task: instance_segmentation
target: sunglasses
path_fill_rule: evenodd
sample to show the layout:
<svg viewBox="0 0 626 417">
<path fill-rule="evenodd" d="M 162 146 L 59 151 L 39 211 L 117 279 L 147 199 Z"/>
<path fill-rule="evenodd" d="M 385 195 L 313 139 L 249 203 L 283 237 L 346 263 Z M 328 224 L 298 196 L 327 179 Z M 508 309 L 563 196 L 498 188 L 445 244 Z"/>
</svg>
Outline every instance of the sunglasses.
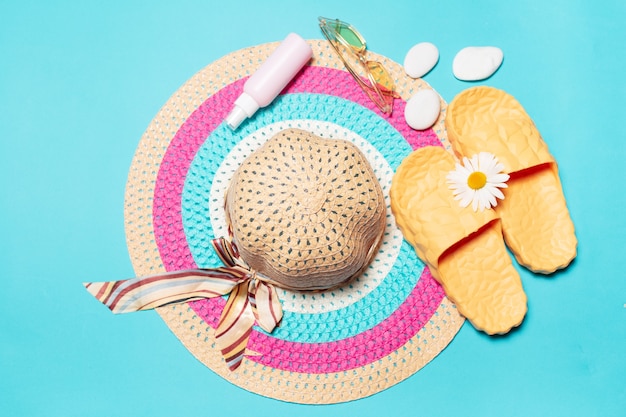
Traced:
<svg viewBox="0 0 626 417">
<path fill-rule="evenodd" d="M 394 82 L 381 62 L 366 59 L 366 41 L 354 27 L 347 23 L 337 19 L 330 19 L 319 17 L 319 25 L 324 35 L 335 50 L 349 72 L 372 101 L 383 113 L 388 115 L 392 113 L 394 98 L 400 97 L 394 92 L 395 87 Z M 355 67 L 360 66 L 360 71 Z M 359 74 L 364 72 L 365 76 Z"/>
</svg>

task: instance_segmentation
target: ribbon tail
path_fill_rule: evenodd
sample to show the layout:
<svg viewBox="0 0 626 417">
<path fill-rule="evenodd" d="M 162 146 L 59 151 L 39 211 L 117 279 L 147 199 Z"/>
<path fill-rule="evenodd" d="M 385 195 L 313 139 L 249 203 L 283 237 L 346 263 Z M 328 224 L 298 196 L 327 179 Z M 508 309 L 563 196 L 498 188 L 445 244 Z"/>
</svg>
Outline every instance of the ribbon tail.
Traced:
<svg viewBox="0 0 626 417">
<path fill-rule="evenodd" d="M 249 295 L 252 308 L 258 326 L 270 334 L 280 323 L 283 316 L 282 306 L 278 297 L 275 287 L 271 284 L 261 281 L 257 279 L 250 283 Z"/>
<path fill-rule="evenodd" d="M 228 294 L 231 290 L 246 279 L 238 270 L 232 273 L 226 268 L 217 268 L 215 269 L 207 269 L 187 270 L 117 281 L 84 283 L 85 287 L 95 298 L 106 306 L 114 313 L 125 313 L 151 309 L 173 303 L 206 298 L 212 298 Z"/>
<path fill-rule="evenodd" d="M 218 325 L 215 331 L 216 345 L 220 350 L 225 360 L 227 366 L 232 372 L 239 367 L 245 354 L 246 348 L 255 320 L 248 298 L 248 282 L 242 282 L 233 289 L 229 296 L 223 311 Z"/>
</svg>

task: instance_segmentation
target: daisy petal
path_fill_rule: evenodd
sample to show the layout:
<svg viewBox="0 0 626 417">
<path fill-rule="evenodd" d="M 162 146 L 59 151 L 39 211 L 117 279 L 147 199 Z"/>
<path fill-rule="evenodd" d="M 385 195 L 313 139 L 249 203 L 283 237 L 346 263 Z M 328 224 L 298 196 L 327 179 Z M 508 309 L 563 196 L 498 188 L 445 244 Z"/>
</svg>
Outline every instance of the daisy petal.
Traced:
<svg viewBox="0 0 626 417">
<path fill-rule="evenodd" d="M 470 164 L 472 171 L 480 171 L 480 168 L 478 155 L 474 155 L 469 161 L 470 161 Z"/>
<path fill-rule="evenodd" d="M 479 163 L 478 170 L 488 175 L 494 171 L 495 163 L 493 155 L 487 152 L 480 152 L 478 155 L 478 159 Z"/>
<path fill-rule="evenodd" d="M 491 191 L 491 192 L 496 198 L 503 199 L 505 198 L 504 194 L 497 188 L 493 188 Z"/>
<path fill-rule="evenodd" d="M 467 170 L 468 173 L 470 173 L 474 171 L 474 169 L 471 162 L 467 157 L 463 157 L 462 161 L 462 165 L 465 170 Z"/>
<path fill-rule="evenodd" d="M 459 193 L 460 201 L 460 206 L 463 207 L 467 207 L 474 199 L 474 191 L 470 189 L 466 189 L 468 190 L 464 190 L 460 195 Z"/>
<path fill-rule="evenodd" d="M 494 172 L 500 172 L 505 171 L 505 168 L 503 164 L 501 163 L 496 163 L 494 168 Z"/>
<path fill-rule="evenodd" d="M 477 194 L 476 198 L 478 201 L 478 208 L 482 211 L 487 204 L 488 192 L 483 188 L 479 190 L 478 189 L 476 194 Z"/>
<path fill-rule="evenodd" d="M 468 175 L 465 174 L 457 171 L 452 171 L 446 176 L 448 184 L 449 183 L 465 183 Z"/>
<path fill-rule="evenodd" d="M 496 174 L 488 177 L 488 182 L 493 183 L 505 183 L 510 178 L 509 175 L 505 174 Z"/>
</svg>

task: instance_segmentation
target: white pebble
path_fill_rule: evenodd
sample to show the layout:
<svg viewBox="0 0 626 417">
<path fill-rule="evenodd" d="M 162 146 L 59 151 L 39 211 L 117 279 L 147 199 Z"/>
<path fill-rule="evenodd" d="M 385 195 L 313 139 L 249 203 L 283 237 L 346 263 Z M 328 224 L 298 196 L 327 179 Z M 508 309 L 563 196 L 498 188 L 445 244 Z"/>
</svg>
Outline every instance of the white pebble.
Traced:
<svg viewBox="0 0 626 417">
<path fill-rule="evenodd" d="M 420 78 L 432 70 L 438 61 L 439 57 L 439 52 L 437 48 L 434 44 L 427 42 L 423 42 L 415 45 L 409 50 L 404 59 L 404 69 L 408 76 L 412 78 Z"/>
<path fill-rule="evenodd" d="M 437 120 L 440 114 L 441 104 L 439 96 L 434 90 L 428 89 L 420 90 L 407 101 L 404 114 L 407 124 L 412 128 L 416 130 L 425 130 L 431 127 Z"/>
<path fill-rule="evenodd" d="M 458 52 L 453 61 L 453 74 L 457 79 L 465 81 L 477 81 L 486 79 L 493 75 L 500 66 L 503 60 L 503 53 L 500 48 L 489 46 L 483 47 L 468 47 L 464 48 Z"/>
</svg>

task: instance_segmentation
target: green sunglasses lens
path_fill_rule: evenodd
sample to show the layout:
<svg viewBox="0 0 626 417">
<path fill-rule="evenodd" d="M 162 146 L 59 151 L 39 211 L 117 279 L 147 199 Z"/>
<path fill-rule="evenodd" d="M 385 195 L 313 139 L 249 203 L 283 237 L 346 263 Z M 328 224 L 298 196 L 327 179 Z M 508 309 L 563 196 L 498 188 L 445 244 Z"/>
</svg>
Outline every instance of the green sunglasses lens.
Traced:
<svg viewBox="0 0 626 417">
<path fill-rule="evenodd" d="M 340 36 L 343 37 L 348 44 L 360 50 L 360 49 L 364 48 L 364 43 L 362 39 L 355 33 L 353 29 L 348 26 L 341 23 L 337 23 L 335 29 Z"/>
</svg>

